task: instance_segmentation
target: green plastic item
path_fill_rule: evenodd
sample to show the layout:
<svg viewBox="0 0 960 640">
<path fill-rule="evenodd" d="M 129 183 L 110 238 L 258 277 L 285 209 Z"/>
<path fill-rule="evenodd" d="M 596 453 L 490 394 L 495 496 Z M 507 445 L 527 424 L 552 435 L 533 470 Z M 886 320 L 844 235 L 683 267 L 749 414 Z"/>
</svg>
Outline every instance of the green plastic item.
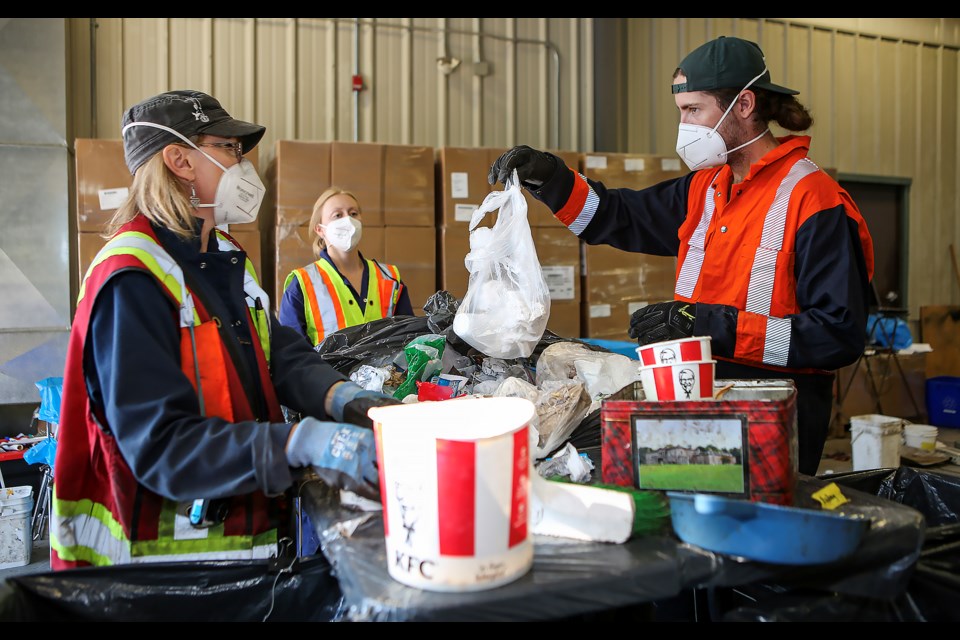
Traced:
<svg viewBox="0 0 960 640">
<path fill-rule="evenodd" d="M 418 392 L 416 382 L 427 380 L 441 371 L 441 360 L 445 345 L 445 336 L 437 334 L 425 334 L 411 340 L 404 348 L 407 364 L 407 377 L 394 393 L 393 397 L 401 401 L 407 396 Z"/>
</svg>

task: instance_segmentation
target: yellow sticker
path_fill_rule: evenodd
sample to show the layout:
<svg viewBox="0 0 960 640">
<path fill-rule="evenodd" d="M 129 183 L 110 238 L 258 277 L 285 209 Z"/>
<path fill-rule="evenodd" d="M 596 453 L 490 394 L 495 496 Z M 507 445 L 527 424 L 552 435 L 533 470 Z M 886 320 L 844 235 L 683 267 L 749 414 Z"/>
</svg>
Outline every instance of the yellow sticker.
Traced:
<svg viewBox="0 0 960 640">
<path fill-rule="evenodd" d="M 832 510 L 850 501 L 842 494 L 839 487 L 836 483 L 831 483 L 811 495 L 812 497 L 820 503 L 822 507 L 829 510 Z"/>
</svg>

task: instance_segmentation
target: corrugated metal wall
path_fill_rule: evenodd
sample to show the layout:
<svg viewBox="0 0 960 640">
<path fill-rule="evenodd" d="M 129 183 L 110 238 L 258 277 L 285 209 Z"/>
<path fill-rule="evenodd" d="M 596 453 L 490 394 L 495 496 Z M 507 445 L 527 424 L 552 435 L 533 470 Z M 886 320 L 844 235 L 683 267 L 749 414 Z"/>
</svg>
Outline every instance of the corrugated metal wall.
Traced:
<svg viewBox="0 0 960 640">
<path fill-rule="evenodd" d="M 678 61 L 692 48 L 718 35 L 738 35 L 760 42 L 775 80 L 800 90 L 800 99 L 814 114 L 812 158 L 845 174 L 911 179 L 909 235 L 909 306 L 915 319 L 920 305 L 960 302 L 947 247 L 960 243 L 958 174 L 960 169 L 958 52 L 960 19 L 665 18 L 661 19 L 515 18 L 71 18 L 69 113 L 74 137 L 118 138 L 121 109 L 147 96 L 172 88 L 197 88 L 215 94 L 234 116 L 265 124 L 268 129 L 259 153 L 264 166 L 271 160 L 276 139 L 367 141 L 440 146 L 507 146 L 518 143 L 568 150 L 673 154 L 678 116 L 667 86 Z M 366 88 L 357 94 L 350 88 L 352 75 L 361 74 Z"/>
</svg>

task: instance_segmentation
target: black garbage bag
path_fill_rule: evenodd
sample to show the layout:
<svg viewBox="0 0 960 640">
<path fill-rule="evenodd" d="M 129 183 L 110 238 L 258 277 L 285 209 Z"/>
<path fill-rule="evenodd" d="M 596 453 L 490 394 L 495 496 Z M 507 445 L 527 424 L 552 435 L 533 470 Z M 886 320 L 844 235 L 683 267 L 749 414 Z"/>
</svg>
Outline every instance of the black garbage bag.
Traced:
<svg viewBox="0 0 960 640">
<path fill-rule="evenodd" d="M 960 549 L 960 480 L 957 476 L 935 470 L 903 466 L 898 468 L 873 469 L 820 476 L 846 487 L 908 506 L 920 512 L 926 522 L 921 550 L 903 594 L 893 600 L 872 600 L 833 593 L 796 591 L 777 585 L 756 588 L 749 593 L 751 602 L 730 607 L 723 616 L 723 621 L 902 621 L 941 622 L 960 621 Z"/>
<path fill-rule="evenodd" d="M 426 316 L 393 316 L 342 329 L 327 336 L 315 349 L 325 361 L 343 374 L 348 375 L 362 364 L 380 368 L 391 363 L 412 339 L 428 334 L 444 335 L 445 349 L 454 351 L 459 355 L 470 357 L 478 361 L 485 356 L 456 335 L 452 328 L 453 319 L 459 306 L 459 300 L 446 291 L 441 290 L 432 295 L 423 306 Z M 544 332 L 532 355 L 521 364 L 534 368 L 540 354 L 553 343 L 572 339 L 561 337 L 548 330 Z"/>
<path fill-rule="evenodd" d="M 0 621 L 42 622 L 75 621 L 336 621 L 341 616 L 342 594 L 328 562 L 322 555 L 301 558 L 292 572 L 271 572 L 267 562 L 218 561 L 138 564 L 85 568 L 20 576 L 0 584 Z"/>
</svg>

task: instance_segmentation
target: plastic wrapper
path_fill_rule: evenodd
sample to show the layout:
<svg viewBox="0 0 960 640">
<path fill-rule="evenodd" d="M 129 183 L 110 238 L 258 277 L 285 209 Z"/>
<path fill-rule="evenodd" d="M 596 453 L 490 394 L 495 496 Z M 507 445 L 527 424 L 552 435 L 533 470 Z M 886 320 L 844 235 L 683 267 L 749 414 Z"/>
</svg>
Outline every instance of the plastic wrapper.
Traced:
<svg viewBox="0 0 960 640">
<path fill-rule="evenodd" d="M 426 334 L 413 339 L 404 349 L 407 366 L 407 378 L 396 391 L 394 397 L 401 400 L 411 394 L 417 394 L 417 382 L 427 381 L 441 370 L 441 358 L 445 344 L 443 336 L 435 334 Z"/>
<path fill-rule="evenodd" d="M 558 453 L 544 460 L 537 465 L 537 471 L 542 478 L 560 477 L 569 478 L 572 483 L 586 483 L 591 481 L 594 464 L 586 454 L 580 454 L 574 446 L 568 442 Z"/>
<path fill-rule="evenodd" d="M 52 424 L 59 424 L 62 389 L 63 389 L 63 377 L 49 377 L 36 382 L 40 395 L 41 401 L 38 414 L 38 418 Z"/>
<path fill-rule="evenodd" d="M 579 380 L 545 381 L 540 387 L 536 405 L 538 422 L 539 442 L 533 453 L 534 458 L 538 460 L 544 458 L 563 445 L 590 409 L 591 401 L 584 391 L 583 383 Z"/>
<path fill-rule="evenodd" d="M 536 373 L 536 380 L 538 387 L 547 381 L 578 379 L 582 381 L 591 400 L 599 400 L 612 394 L 640 379 L 638 362 L 621 354 L 593 350 L 580 342 L 570 341 L 557 343 L 546 348 L 539 358 Z"/>
</svg>

